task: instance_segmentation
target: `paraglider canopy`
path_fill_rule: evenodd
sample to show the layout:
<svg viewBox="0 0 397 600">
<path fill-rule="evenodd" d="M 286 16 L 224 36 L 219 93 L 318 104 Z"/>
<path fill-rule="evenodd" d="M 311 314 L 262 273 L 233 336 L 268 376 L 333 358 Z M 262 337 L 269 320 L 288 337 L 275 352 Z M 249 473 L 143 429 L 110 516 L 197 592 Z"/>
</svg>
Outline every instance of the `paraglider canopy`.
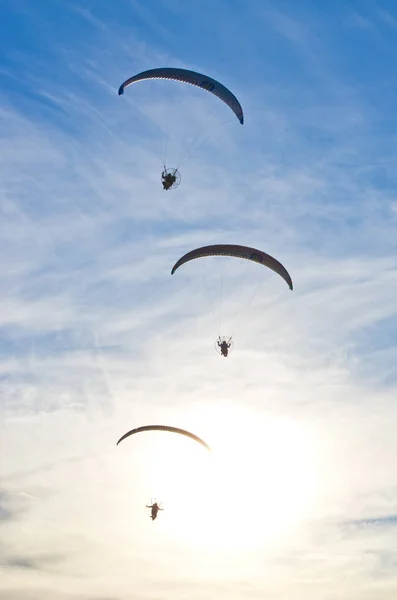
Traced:
<svg viewBox="0 0 397 600">
<path fill-rule="evenodd" d="M 293 285 L 291 277 L 285 267 L 277 260 L 271 256 L 260 250 L 246 246 L 227 244 L 220 244 L 201 247 L 189 252 L 183 256 L 176 262 L 171 271 L 172 275 L 182 265 L 192 260 L 199 258 L 213 256 L 225 256 L 241 258 L 255 262 L 267 267 L 281 276 L 286 282 L 291 290 L 293 290 Z"/>
<path fill-rule="evenodd" d="M 122 83 L 117 94 L 122 95 L 126 87 L 137 82 L 150 79 L 167 79 L 187 83 L 201 88 L 213 94 L 229 106 L 242 125 L 244 122 L 244 118 L 242 108 L 238 100 L 231 91 L 219 82 L 206 75 L 186 69 L 165 67 L 147 70 L 131 77 Z"/>
<path fill-rule="evenodd" d="M 170 426 L 160 425 L 149 425 L 145 426 L 142 426 L 131 430 L 126 433 L 118 440 L 117 445 L 122 441 L 128 437 L 135 434 L 146 431 L 166 431 L 186 436 L 199 443 L 204 446 L 207 450 L 211 451 L 211 449 L 206 442 L 196 435 L 186 430 Z"/>
</svg>

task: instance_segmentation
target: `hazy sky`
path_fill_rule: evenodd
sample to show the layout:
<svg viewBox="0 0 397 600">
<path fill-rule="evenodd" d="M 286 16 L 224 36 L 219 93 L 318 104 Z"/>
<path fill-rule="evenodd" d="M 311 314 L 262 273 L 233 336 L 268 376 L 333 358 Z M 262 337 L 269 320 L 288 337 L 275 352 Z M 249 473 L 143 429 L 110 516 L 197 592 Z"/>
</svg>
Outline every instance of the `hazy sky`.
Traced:
<svg viewBox="0 0 397 600">
<path fill-rule="evenodd" d="M 2 0 L 0 8 L 0 286 L 0 396 L 1 407 L 0 534 L 0 600 L 394 600 L 397 596 L 397 193 L 397 6 L 392 0 L 353 0 L 322 3 L 312 0 Z M 144 82 L 116 95 L 120 83 L 137 72 L 160 66 L 187 67 L 220 80 L 240 99 L 246 117 L 243 127 L 226 105 L 202 90 L 168 81 Z M 278 275 L 245 261 L 222 258 L 190 262 L 171 277 L 171 267 L 183 253 L 211 242 L 256 246 L 283 262 L 293 278 L 293 293 Z M 212 445 L 212 454 L 191 440 L 166 433 L 144 433 L 115 446 L 119 436 L 135 426 L 160 423 L 189 429 Z M 180 188 L 164 193 L 160 179 L 163 163 L 181 170 Z M 234 349 L 227 361 L 214 351 L 217 335 L 233 335 Z M 154 498 L 163 501 L 164 510 L 153 523 L 145 507 Z"/>
</svg>

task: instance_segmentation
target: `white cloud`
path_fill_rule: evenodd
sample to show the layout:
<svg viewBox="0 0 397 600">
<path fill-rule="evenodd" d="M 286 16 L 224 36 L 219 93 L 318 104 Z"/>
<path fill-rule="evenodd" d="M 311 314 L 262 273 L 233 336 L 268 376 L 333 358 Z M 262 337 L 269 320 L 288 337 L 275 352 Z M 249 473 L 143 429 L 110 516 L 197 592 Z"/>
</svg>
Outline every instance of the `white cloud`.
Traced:
<svg viewBox="0 0 397 600">
<path fill-rule="evenodd" d="M 134 121 L 132 96 L 116 97 L 118 81 L 162 54 L 130 36 L 124 43 L 122 65 L 114 59 L 120 48 L 107 27 L 107 56 L 100 62 L 95 47 L 81 63 L 71 50 L 73 64 L 65 82 L 34 81 L 39 96 L 48 103 L 44 113 L 4 100 L 2 111 L 0 325 L 0 348 L 3 452 L 0 515 L 4 515 L 3 577 L 7 598 L 123 598 L 130 594 L 132 580 L 136 597 L 238 597 L 367 599 L 395 597 L 393 568 L 396 552 L 392 528 L 361 530 L 354 522 L 395 514 L 395 349 L 391 337 L 396 316 L 397 270 L 393 195 L 357 171 L 334 166 L 335 159 L 362 156 L 356 137 L 346 140 L 343 131 L 366 130 L 367 107 L 351 93 L 343 104 L 343 83 L 319 111 L 281 108 L 272 97 L 264 110 L 252 95 L 248 98 L 257 120 L 244 126 L 244 135 L 233 121 L 215 150 L 210 144 L 182 169 L 181 188 L 166 194 L 160 188 L 157 128 L 168 110 L 200 128 L 206 121 L 206 99 L 188 92 L 179 105 L 176 94 L 142 109 L 138 124 Z M 199 455 L 171 440 L 166 446 L 145 438 L 123 448 L 114 445 L 125 429 L 149 422 L 164 422 L 191 429 L 218 448 L 241 449 L 242 460 L 225 465 L 215 484 L 226 496 L 212 494 Z M 184 251 L 216 241 L 256 245 L 280 259 L 291 273 L 296 288 L 292 294 L 276 275 L 230 261 L 191 264 L 171 277 L 170 268 Z M 222 271 L 225 325 L 235 325 L 233 354 L 225 362 L 212 348 L 219 331 L 214 324 Z M 143 509 L 159 482 L 170 496 L 165 511 L 153 524 Z M 289 527 L 250 546 L 249 532 L 273 531 L 279 503 Z M 277 24 L 296 44 L 305 33 L 287 16 Z M 271 520 L 262 506 L 287 482 Z M 243 545 L 219 549 L 219 539 L 238 531 Z M 222 501 L 236 508 L 223 531 Z M 325 148 L 317 140 L 326 131 L 336 141 Z M 275 144 L 262 133 L 270 127 L 281 136 Z M 291 518 L 298 499 L 306 498 L 295 521 Z M 273 152 L 289 142 L 285 159 Z M 164 482 L 166 475 L 179 492 L 173 494 Z M 167 127 L 180 138 L 179 121 Z M 307 143 L 305 127 L 313 127 L 313 138 Z M 251 302 L 244 303 L 257 282 L 261 278 Z M 99 26 L 96 17 L 85 13 L 94 28 Z M 370 140 L 363 150 L 373 160 Z M 201 542 L 204 534 L 212 537 L 212 545 Z M 372 162 L 384 160 L 382 147 Z M 85 80 L 86 86 L 75 85 L 75 76 Z M 268 435 L 253 434 L 261 425 Z M 280 476 L 272 465 L 283 464 Z"/>
</svg>

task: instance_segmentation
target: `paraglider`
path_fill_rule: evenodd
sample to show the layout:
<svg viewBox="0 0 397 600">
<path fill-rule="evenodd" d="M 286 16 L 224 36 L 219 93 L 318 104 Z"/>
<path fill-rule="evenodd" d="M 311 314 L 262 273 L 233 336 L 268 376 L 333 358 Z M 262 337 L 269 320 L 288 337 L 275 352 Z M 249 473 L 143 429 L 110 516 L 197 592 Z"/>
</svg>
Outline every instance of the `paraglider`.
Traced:
<svg viewBox="0 0 397 600">
<path fill-rule="evenodd" d="M 162 68 L 156 68 L 141 72 L 129 78 L 121 84 L 118 91 L 118 95 L 123 95 L 126 88 L 135 83 L 147 80 L 154 80 L 163 79 L 192 85 L 200 88 L 214 95 L 229 107 L 242 125 L 244 122 L 244 117 L 242 108 L 240 103 L 236 97 L 231 91 L 218 81 L 206 75 L 186 69 L 167 67 Z M 176 189 L 180 182 L 180 175 L 177 169 L 166 169 L 165 166 L 162 175 L 162 184 L 164 190 Z"/>
<path fill-rule="evenodd" d="M 140 432 L 157 430 L 170 432 L 175 433 L 186 436 L 199 443 L 204 446 L 207 450 L 211 450 L 207 443 L 196 435 L 186 430 L 170 426 L 160 425 L 148 425 L 146 426 L 142 426 L 129 431 L 126 433 L 118 440 L 117 445 L 122 441 L 128 437 L 135 434 Z"/>
<path fill-rule="evenodd" d="M 181 178 L 179 171 L 176 169 L 167 169 L 164 165 L 164 169 L 161 176 L 163 188 L 165 190 L 174 189 L 179 186 Z"/>
<path fill-rule="evenodd" d="M 193 260 L 204 257 L 223 256 L 248 260 L 266 267 L 278 274 L 287 284 L 292 291 L 293 289 L 293 283 L 290 275 L 284 266 L 275 258 L 258 249 L 241 245 L 227 244 L 218 244 L 214 245 L 210 245 L 198 248 L 187 253 L 180 258 L 172 267 L 171 276 L 184 264 Z M 224 357 L 227 358 L 232 347 L 232 338 L 223 338 L 219 337 L 215 346 L 217 351 Z"/>
<path fill-rule="evenodd" d="M 150 431 L 165 431 L 182 435 L 188 437 L 202 445 L 209 451 L 211 451 L 211 449 L 206 442 L 196 435 L 186 430 L 170 426 L 160 425 L 149 425 L 145 426 L 142 426 L 131 430 L 126 433 L 118 440 L 117 445 L 125 439 L 131 436 L 141 432 Z M 152 505 L 146 505 L 146 507 L 151 509 L 151 519 L 154 520 L 156 519 L 158 511 L 163 510 L 156 501 L 154 503 L 152 498 Z"/>
<path fill-rule="evenodd" d="M 146 508 L 150 508 L 151 510 L 151 514 L 150 516 L 153 522 L 156 519 L 158 511 L 162 511 L 165 509 L 160 508 L 160 506 L 156 503 L 158 502 L 154 502 L 152 505 L 146 505 Z"/>
<path fill-rule="evenodd" d="M 223 338 L 219 336 L 217 341 L 217 345 L 219 349 L 222 356 L 224 357 L 228 357 L 229 351 L 231 349 L 232 343 L 232 338 L 230 337 L 229 339 Z"/>
<path fill-rule="evenodd" d="M 183 256 L 176 262 L 171 271 L 172 275 L 182 265 L 192 260 L 203 257 L 216 256 L 224 256 L 235 257 L 249 260 L 263 265 L 280 275 L 286 282 L 291 290 L 293 290 L 293 285 L 292 280 L 288 272 L 281 263 L 271 256 L 257 249 L 240 245 L 222 244 L 217 245 L 211 245 L 202 247 L 189 252 Z"/>
</svg>

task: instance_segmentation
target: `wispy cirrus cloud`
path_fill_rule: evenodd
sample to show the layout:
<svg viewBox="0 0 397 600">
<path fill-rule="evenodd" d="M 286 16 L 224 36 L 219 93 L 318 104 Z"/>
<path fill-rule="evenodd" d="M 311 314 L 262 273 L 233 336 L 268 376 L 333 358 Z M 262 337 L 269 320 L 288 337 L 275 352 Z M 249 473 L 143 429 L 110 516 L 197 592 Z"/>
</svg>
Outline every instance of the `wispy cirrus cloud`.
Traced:
<svg viewBox="0 0 397 600">
<path fill-rule="evenodd" d="M 395 301 L 397 280 L 395 224 L 394 127 L 386 98 L 375 104 L 371 82 L 359 73 L 351 53 L 342 70 L 335 35 L 346 45 L 344 26 L 313 12 L 306 20 L 299 11 L 266 5 L 259 16 L 253 3 L 241 15 L 229 8 L 227 17 L 206 19 L 204 4 L 193 18 L 186 4 L 156 2 L 158 14 L 135 3 L 120 3 L 118 14 L 88 2 L 64 9 L 58 29 L 47 10 L 34 16 L 27 4 L 17 23 L 31 23 L 32 49 L 8 45 L 1 102 L 1 275 L 0 348 L 3 457 L 1 511 L 8 550 L 3 560 L 6 598 L 123 598 L 132 592 L 143 597 L 232 596 L 312 599 L 327 595 L 350 600 L 394 597 L 395 433 Z M 175 87 L 157 95 L 149 85 L 118 98 L 117 87 L 128 75 L 157 64 L 174 64 L 219 73 L 242 100 L 247 116 L 243 129 L 231 119 L 224 128 L 222 105 L 209 116 L 206 95 Z M 185 457 L 143 440 L 116 450 L 115 442 L 124 430 L 145 422 L 166 422 L 190 428 L 231 454 L 210 485 L 187 448 Z M 230 262 L 190 264 L 171 278 L 170 269 L 179 256 L 193 247 L 218 242 L 256 245 L 280 259 L 291 273 L 296 289 L 291 293 L 275 275 Z M 164 194 L 159 183 L 164 136 L 183 143 L 183 124 L 189 131 L 210 128 L 205 143 L 183 167 L 181 188 Z M 235 350 L 226 362 L 212 350 L 220 327 L 235 327 Z M 144 515 L 144 505 L 159 488 L 167 490 L 166 512 L 153 524 Z M 216 546 L 224 522 L 241 546 Z M 239 37 L 239 50 L 229 43 L 230 32 L 249 25 L 251 34 Z M 205 39 L 218 43 L 219 53 L 204 54 Z M 271 522 L 289 523 L 284 535 L 281 528 L 271 537 Z M 248 547 L 245 535 L 256 530 L 263 536 Z M 177 30 L 192 37 L 186 47 L 178 44 Z M 221 513 L 224 502 L 234 509 L 230 521 Z M 362 18 L 373 24 L 373 12 L 360 8 Z M 260 27 L 261 53 L 249 54 L 251 44 L 258 44 Z M 34 496 L 30 502 L 15 501 L 22 492 Z M 166 472 L 174 491 L 159 483 Z M 203 31 L 199 55 L 191 49 Z M 382 74 L 386 90 L 391 70 Z M 171 28 L 164 11 L 176 18 Z"/>
</svg>

